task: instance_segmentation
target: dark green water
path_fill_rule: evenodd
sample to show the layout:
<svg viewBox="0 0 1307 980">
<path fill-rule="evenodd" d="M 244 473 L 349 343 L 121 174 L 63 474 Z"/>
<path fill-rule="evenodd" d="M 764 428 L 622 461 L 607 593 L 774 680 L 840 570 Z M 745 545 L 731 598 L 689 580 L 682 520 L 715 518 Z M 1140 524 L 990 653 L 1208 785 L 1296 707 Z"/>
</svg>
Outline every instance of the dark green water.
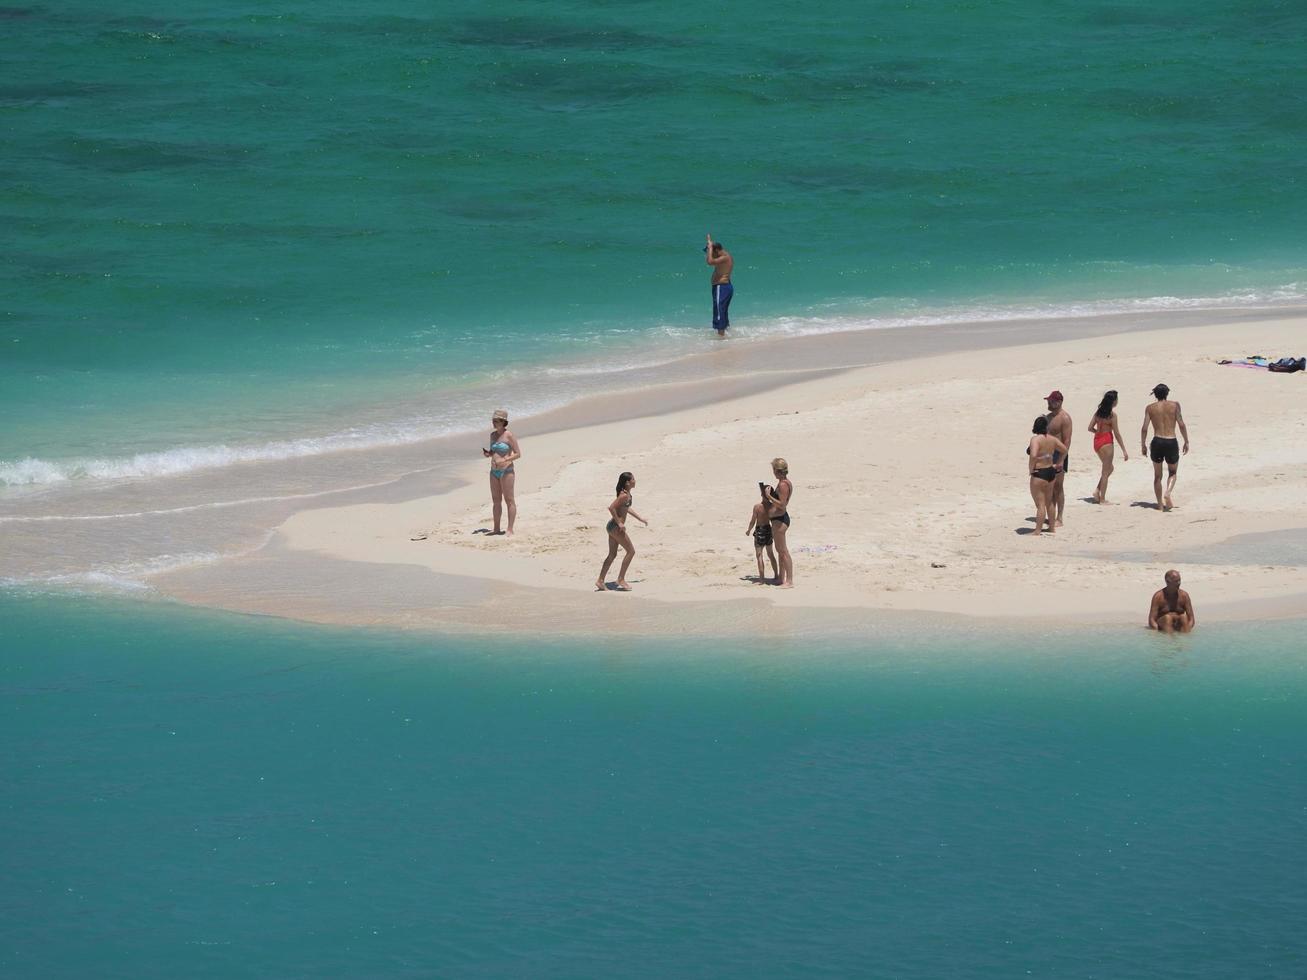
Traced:
<svg viewBox="0 0 1307 980">
<path fill-rule="evenodd" d="M 0 482 L 22 485 L 126 471 L 143 476 L 239 461 L 238 453 L 188 454 L 187 447 L 308 440 L 374 423 L 361 437 L 376 443 L 480 420 L 485 399 L 459 386 L 489 384 L 522 414 L 551 401 L 550 392 L 524 386 L 524 365 L 598 358 L 603 370 L 698 349 L 709 324 L 702 235 L 711 230 L 737 254 L 735 321 L 742 338 L 896 322 L 905 315 L 986 316 L 1032 306 L 1048 311 L 1171 307 L 1213 298 L 1244 304 L 1303 296 L 1307 210 L 1307 105 L 1299 72 L 1307 14 L 1300 3 L 1084 3 L 1056 0 L 920 4 L 808 3 L 799 11 L 744 3 L 603 5 L 577 0 L 540 4 L 281 3 L 104 4 L 75 1 L 5 8 L 0 43 L 6 160 L 0 199 L 8 246 L 1 266 L 0 377 L 7 412 L 0 434 Z M 312 441 L 266 448 L 271 458 L 340 447 Z M 385 415 L 391 399 L 422 399 L 425 412 Z M 142 450 L 173 456 L 123 463 Z"/>
<path fill-rule="evenodd" d="M 9 595 L 2 600 L 4 785 L 0 957 L 5 974 L 26 977 L 503 976 L 1299 977 L 1306 963 L 1307 687 L 1301 624 L 1208 628 L 1180 642 L 1141 633 L 1064 635 L 1049 643 L 960 632 L 841 645 L 612 643 L 577 646 L 333 631 L 121 602 Z"/>
</svg>

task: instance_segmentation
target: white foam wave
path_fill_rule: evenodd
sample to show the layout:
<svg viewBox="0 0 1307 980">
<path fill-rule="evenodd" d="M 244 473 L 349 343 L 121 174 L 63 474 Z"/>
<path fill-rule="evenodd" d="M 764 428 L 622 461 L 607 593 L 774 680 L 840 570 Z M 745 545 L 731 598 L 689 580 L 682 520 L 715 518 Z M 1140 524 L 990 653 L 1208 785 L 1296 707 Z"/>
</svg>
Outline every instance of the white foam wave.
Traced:
<svg viewBox="0 0 1307 980">
<path fill-rule="evenodd" d="M 136 593 L 148 592 L 152 590 L 147 580 L 153 576 L 193 566 L 210 564 L 224 557 L 215 551 L 198 553 L 163 554 L 142 561 L 112 564 L 75 572 L 7 578 L 0 579 L 1 586 L 26 590 L 46 588 L 77 591 Z"/>
<path fill-rule="evenodd" d="M 923 310 L 911 315 L 871 315 L 847 314 L 827 316 L 800 316 L 780 317 L 766 323 L 746 328 L 739 334 L 752 338 L 794 337 L 842 332 L 956 324 L 1089 318 L 1136 313 L 1140 314 L 1205 310 L 1270 308 L 1307 302 L 1307 283 L 1295 283 L 1266 290 L 1245 290 L 1212 296 L 1192 297 L 1162 296 L 1096 300 L 1069 303 L 983 304 Z"/>
<path fill-rule="evenodd" d="M 355 427 L 320 436 L 272 441 L 256 445 L 187 446 L 126 456 L 55 461 L 30 457 L 0 462 L 0 487 L 41 486 L 76 480 L 121 480 L 161 478 L 249 463 L 274 462 L 341 452 L 408 445 L 472 430 L 482 406 L 477 407 L 459 406 L 441 418 L 417 418 Z M 863 301 L 864 312 L 782 317 L 742 325 L 735 330 L 737 342 L 859 331 L 956 324 L 1082 318 L 1172 311 L 1268 308 L 1307 302 L 1307 283 L 1295 282 L 1266 290 L 1241 290 L 1219 295 L 1194 297 L 1160 296 L 1065 303 L 984 304 L 916 310 L 909 314 L 901 312 L 911 301 L 887 299 Z M 664 366 L 701 350 L 704 328 L 667 324 L 644 334 L 644 348 L 632 357 L 628 346 L 620 355 L 612 351 L 581 363 L 512 369 L 496 380 L 522 390 L 534 379 L 577 379 L 568 391 L 535 391 L 540 396 L 532 405 L 516 405 L 518 418 L 544 411 L 603 388 L 589 379 Z M 899 311 L 882 315 L 869 311 L 873 306 Z"/>
<path fill-rule="evenodd" d="M 404 445 L 439 437 L 458 430 L 446 425 L 415 422 L 373 426 L 347 430 L 319 437 L 274 441 L 254 446 L 232 446 L 223 444 L 175 448 L 123 457 L 85 458 L 54 462 L 30 457 L 10 462 L 0 462 L 0 485 L 18 486 L 56 483 L 80 479 L 114 480 L 165 477 L 238 464 L 286 460 L 388 445 Z"/>
<path fill-rule="evenodd" d="M 385 486 L 395 482 L 393 479 L 371 483 L 360 484 L 321 491 L 293 494 L 270 495 L 224 500 L 166 508 L 102 514 L 61 514 L 0 516 L 0 523 L 32 523 L 121 520 L 207 511 L 264 503 L 274 503 L 317 498 Z"/>
</svg>

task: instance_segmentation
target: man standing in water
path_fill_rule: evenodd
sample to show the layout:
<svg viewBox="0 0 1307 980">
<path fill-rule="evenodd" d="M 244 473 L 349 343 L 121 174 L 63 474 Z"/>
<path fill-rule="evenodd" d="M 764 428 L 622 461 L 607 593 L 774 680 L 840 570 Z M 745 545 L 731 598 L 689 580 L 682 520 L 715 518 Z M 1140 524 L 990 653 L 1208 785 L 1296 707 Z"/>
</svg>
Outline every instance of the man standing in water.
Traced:
<svg viewBox="0 0 1307 980">
<path fill-rule="evenodd" d="M 1069 449 L 1073 433 L 1072 418 L 1062 408 L 1063 396 L 1060 391 L 1054 390 L 1046 397 L 1048 426 L 1047 434 L 1061 440 L 1068 448 L 1067 454 L 1061 459 L 1054 481 L 1053 490 L 1053 510 L 1054 526 L 1058 527 L 1062 526 L 1065 503 L 1064 481 L 1069 461 Z"/>
<path fill-rule="evenodd" d="M 733 294 L 733 287 L 730 281 L 733 269 L 733 258 L 720 242 L 714 243 L 710 234 L 707 234 L 706 263 L 712 267 L 711 283 L 713 310 L 713 326 L 717 331 L 719 338 L 724 338 L 729 324 L 728 310 Z"/>
<path fill-rule="evenodd" d="M 1182 454 L 1187 455 L 1189 448 L 1189 437 L 1179 403 L 1168 399 L 1170 389 L 1165 383 L 1159 383 L 1152 391 L 1156 401 L 1146 407 L 1144 421 L 1141 430 L 1141 453 L 1148 453 L 1154 465 L 1154 488 L 1158 510 L 1169 511 L 1174 507 L 1171 495 L 1176 481 L 1179 459 Z M 1162 462 L 1168 465 L 1168 477 L 1164 494 L 1162 483 Z M 1155 432 L 1150 445 L 1145 445 L 1150 424 Z M 1175 437 L 1177 426 L 1184 441 L 1182 449 Z"/>
<path fill-rule="evenodd" d="M 1149 628 L 1166 633 L 1188 633 L 1194 628 L 1195 618 L 1192 604 L 1189 594 L 1180 588 L 1181 576 L 1177 570 L 1167 570 L 1164 577 L 1165 587 L 1154 594 L 1151 601 L 1148 623 Z"/>
</svg>

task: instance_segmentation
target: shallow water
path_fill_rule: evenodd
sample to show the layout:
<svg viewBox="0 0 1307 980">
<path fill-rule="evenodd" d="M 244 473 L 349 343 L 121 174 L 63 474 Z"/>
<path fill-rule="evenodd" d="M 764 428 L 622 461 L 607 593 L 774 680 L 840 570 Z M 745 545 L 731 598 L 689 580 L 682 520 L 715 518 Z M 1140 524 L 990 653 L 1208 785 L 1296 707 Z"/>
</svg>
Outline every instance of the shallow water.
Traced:
<svg viewBox="0 0 1307 980">
<path fill-rule="evenodd" d="M 11 976 L 851 976 L 1295 977 L 1305 963 L 1307 694 L 1301 623 L 1205 629 L 1186 639 L 1085 632 L 1052 637 L 964 630 L 790 649 L 767 644 L 505 642 L 331 630 L 114 600 L 29 595 L 0 597 L 3 622 L 4 850 L 0 961 Z"/>
<path fill-rule="evenodd" d="M 510 401 L 518 416 L 548 406 L 560 385 L 532 386 L 532 363 L 601 373 L 696 350 L 709 326 L 702 235 L 712 231 L 738 255 L 735 318 L 742 338 L 950 317 L 1182 306 L 1199 298 L 1251 303 L 1303 298 L 1307 177 L 1298 47 L 1307 19 L 1299 4 L 1205 5 L 1162 0 L 1144 10 L 1052 0 L 878 8 L 817 1 L 800 17 L 736 2 L 704 6 L 481 3 L 476 10 L 292 0 L 271 11 L 248 0 L 217 0 L 160 14 L 156 4 L 71 1 L 8 8 L 0 35 L 8 166 L 0 206 L 8 234 L 0 356 L 6 415 L 0 429 L 0 482 L 8 486 L 239 463 L 252 452 L 284 457 L 442 433 L 485 417 L 486 402 Z"/>
</svg>

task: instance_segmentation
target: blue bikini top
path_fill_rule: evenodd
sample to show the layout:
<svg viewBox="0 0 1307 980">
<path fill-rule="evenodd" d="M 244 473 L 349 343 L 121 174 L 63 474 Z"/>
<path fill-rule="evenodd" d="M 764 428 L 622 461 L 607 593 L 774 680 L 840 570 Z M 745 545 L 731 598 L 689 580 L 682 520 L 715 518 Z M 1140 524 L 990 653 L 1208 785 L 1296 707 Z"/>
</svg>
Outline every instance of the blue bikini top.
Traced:
<svg viewBox="0 0 1307 980">
<path fill-rule="evenodd" d="M 506 455 L 511 451 L 511 447 L 509 444 L 502 442 L 494 442 L 489 447 L 496 455 Z"/>
</svg>

